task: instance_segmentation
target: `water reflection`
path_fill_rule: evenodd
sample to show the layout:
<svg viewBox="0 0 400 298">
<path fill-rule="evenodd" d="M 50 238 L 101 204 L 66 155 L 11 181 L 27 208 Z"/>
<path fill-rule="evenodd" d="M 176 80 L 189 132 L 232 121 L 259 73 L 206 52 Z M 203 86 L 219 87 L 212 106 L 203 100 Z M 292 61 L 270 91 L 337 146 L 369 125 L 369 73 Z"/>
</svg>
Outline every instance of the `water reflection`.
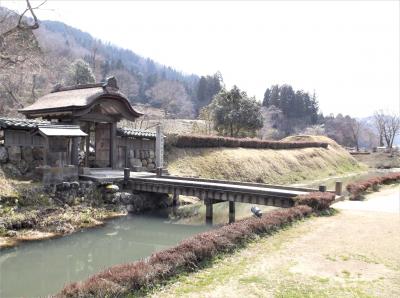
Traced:
<svg viewBox="0 0 400 298">
<path fill-rule="evenodd" d="M 61 238 L 24 244 L 19 247 L 0 251 L 0 297 L 22 297 L 45 296 L 59 291 L 63 285 L 72 281 L 81 280 L 111 265 L 130 262 L 145 257 L 158 250 L 173 246 L 186 237 L 208 229 L 208 227 L 201 225 L 190 225 L 170 224 L 165 218 L 153 216 L 136 215 L 113 220 L 104 227 L 84 231 Z"/>
</svg>

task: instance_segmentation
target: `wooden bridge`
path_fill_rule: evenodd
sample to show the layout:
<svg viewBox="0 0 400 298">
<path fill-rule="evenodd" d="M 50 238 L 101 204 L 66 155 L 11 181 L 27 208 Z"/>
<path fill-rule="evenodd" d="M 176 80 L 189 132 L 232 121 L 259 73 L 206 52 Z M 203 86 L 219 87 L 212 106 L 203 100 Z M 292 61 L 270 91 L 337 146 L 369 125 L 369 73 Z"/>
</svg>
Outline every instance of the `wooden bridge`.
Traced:
<svg viewBox="0 0 400 298">
<path fill-rule="evenodd" d="M 197 197 L 205 202 L 206 208 L 206 222 L 212 224 L 213 204 L 226 201 L 229 202 L 229 222 L 235 221 L 235 202 L 273 206 L 286 208 L 294 206 L 294 202 L 293 198 L 299 195 L 317 191 L 326 191 L 326 187 L 322 186 L 318 189 L 272 185 L 257 183 L 251 183 L 209 179 L 192 178 L 172 176 L 157 176 L 156 174 L 145 172 L 130 172 L 128 168 L 124 171 L 98 169 L 94 170 L 91 169 L 90 173 L 82 175 L 79 178 L 102 182 L 108 182 L 113 183 L 117 182 L 124 183 L 126 188 L 137 191 L 172 194 L 175 204 L 180 194 L 181 195 Z M 339 181 L 335 191 L 337 195 L 341 195 L 341 184 Z"/>
</svg>

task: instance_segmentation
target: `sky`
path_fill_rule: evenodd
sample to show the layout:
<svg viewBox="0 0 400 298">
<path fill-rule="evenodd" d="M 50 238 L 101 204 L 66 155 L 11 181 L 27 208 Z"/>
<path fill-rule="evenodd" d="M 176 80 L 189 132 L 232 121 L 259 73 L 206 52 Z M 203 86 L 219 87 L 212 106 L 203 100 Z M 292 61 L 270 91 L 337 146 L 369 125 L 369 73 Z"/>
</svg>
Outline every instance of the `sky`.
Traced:
<svg viewBox="0 0 400 298">
<path fill-rule="evenodd" d="M 63 1 L 49 0 L 36 13 L 40 19 L 58 20 L 87 32 L 96 37 L 127 49 L 188 74 L 206 75 L 221 71 L 227 89 L 235 85 L 261 101 L 266 88 L 274 84 L 290 84 L 296 89 L 302 89 L 317 94 L 321 109 L 324 115 L 341 113 L 357 117 L 365 117 L 380 109 L 400 113 L 400 48 L 400 1 L 207 1 Z M 25 1 L 0 1 L 0 5 L 19 10 L 25 8 Z M 42 2 L 31 1 L 34 6 Z"/>
</svg>

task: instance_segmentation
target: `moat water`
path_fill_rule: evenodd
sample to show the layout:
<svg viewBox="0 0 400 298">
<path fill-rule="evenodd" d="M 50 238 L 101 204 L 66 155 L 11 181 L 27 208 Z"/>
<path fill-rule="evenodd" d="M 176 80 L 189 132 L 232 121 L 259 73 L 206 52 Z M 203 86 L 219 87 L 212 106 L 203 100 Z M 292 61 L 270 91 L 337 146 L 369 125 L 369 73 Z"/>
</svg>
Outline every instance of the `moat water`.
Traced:
<svg viewBox="0 0 400 298">
<path fill-rule="evenodd" d="M 185 238 L 211 228 L 204 225 L 192 225 L 172 224 L 164 216 L 156 215 L 130 215 L 126 217 L 111 220 L 103 227 L 85 230 L 65 237 L 29 243 L 24 243 L 17 247 L 0 251 L 0 297 L 32 297 L 45 296 L 56 293 L 62 289 L 64 285 L 74 281 L 79 281 L 110 266 L 117 264 L 131 262 L 148 256 L 153 252 L 173 246 Z"/>
<path fill-rule="evenodd" d="M 205 205 L 200 202 L 191 205 L 183 206 L 177 209 L 167 209 L 156 212 L 139 215 L 131 215 L 107 221 L 105 225 L 92 229 L 88 229 L 63 237 L 33 242 L 25 242 L 14 248 L 0 250 L 0 298 L 19 297 L 46 297 L 60 291 L 65 285 L 75 281 L 80 281 L 113 265 L 131 262 L 146 257 L 157 251 L 174 246 L 184 239 L 196 234 L 214 228 L 205 224 Z M 226 224 L 228 220 L 228 203 L 219 203 L 214 205 L 214 225 Z M 252 205 L 237 203 L 236 210 L 236 219 L 252 216 L 250 209 Z M 258 206 L 265 212 L 275 207 Z"/>
</svg>

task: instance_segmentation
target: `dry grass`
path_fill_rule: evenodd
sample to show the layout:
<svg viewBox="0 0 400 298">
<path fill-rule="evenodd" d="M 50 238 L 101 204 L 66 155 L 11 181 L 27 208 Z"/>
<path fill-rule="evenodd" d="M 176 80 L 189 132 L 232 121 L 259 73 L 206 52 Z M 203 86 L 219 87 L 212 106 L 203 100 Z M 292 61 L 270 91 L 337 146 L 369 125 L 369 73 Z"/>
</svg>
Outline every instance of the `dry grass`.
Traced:
<svg viewBox="0 0 400 298">
<path fill-rule="evenodd" d="M 266 238 L 262 238 L 243 249 L 214 263 L 207 269 L 179 277 L 176 282 L 155 291 L 152 297 L 297 297 L 351 297 L 355 298 L 380 297 L 400 297 L 400 236 L 399 232 L 400 224 L 398 214 L 371 212 L 363 212 L 352 210 L 343 210 L 333 217 L 315 217 Z M 394 198 L 398 197 L 398 191 L 392 190 Z M 371 194 L 379 200 L 380 193 Z"/>
<path fill-rule="evenodd" d="M 282 150 L 261 149 L 227 148 L 174 148 L 168 154 L 168 169 L 171 174 L 177 175 L 221 179 L 282 184 L 289 183 L 341 174 L 353 171 L 361 170 L 362 168 L 352 156 L 335 142 L 325 137 L 304 137 L 300 138 L 290 137 L 283 140 L 286 141 L 310 141 L 325 142 L 329 143 L 328 149 L 322 148 L 313 148 Z"/>
<path fill-rule="evenodd" d="M 380 152 L 375 152 L 377 153 L 372 153 L 368 155 L 355 155 L 354 158 L 358 161 L 367 165 L 371 168 L 389 169 L 390 168 L 400 168 L 400 152 L 394 152 L 392 156 L 390 153 Z"/>
<path fill-rule="evenodd" d="M 0 172 L 0 198 L 7 197 L 16 197 L 17 195 L 17 191 L 15 188 L 15 186 L 10 179 L 6 178 L 2 172 Z"/>
</svg>

